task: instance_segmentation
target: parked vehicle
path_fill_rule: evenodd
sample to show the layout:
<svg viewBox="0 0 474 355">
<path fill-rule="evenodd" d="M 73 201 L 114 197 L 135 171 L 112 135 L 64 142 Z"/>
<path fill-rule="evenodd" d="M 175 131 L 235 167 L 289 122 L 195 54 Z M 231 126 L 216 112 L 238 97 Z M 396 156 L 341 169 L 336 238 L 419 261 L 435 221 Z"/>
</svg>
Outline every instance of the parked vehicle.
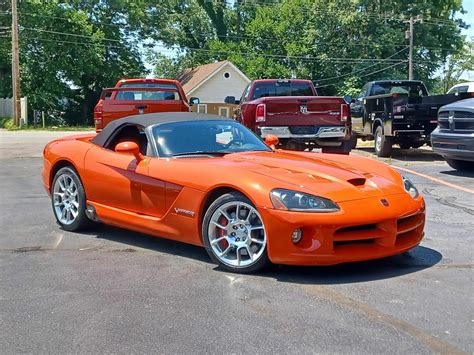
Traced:
<svg viewBox="0 0 474 355">
<path fill-rule="evenodd" d="M 95 127 L 97 132 L 101 131 L 107 124 L 114 120 L 124 117 L 136 114 L 142 114 L 160 112 L 186 112 L 190 111 L 190 105 L 199 103 L 199 99 L 193 98 L 188 102 L 185 94 L 179 82 L 175 80 L 161 79 L 150 79 L 141 78 L 137 79 L 123 79 L 118 81 L 114 88 L 107 88 L 102 91 L 101 97 L 94 110 L 94 119 Z"/>
<path fill-rule="evenodd" d="M 107 125 L 102 132 L 70 136 L 55 140 L 44 148 L 43 183 L 50 195 L 53 212 L 58 224 L 66 231 L 80 230 L 92 220 L 162 237 L 205 247 L 212 260 L 227 270 L 244 273 L 256 271 L 270 262 L 294 265 L 327 265 L 380 258 L 405 252 L 417 246 L 422 239 L 425 220 L 425 204 L 423 198 L 411 182 L 385 163 L 363 157 L 274 150 L 279 138 L 268 135 L 265 143 L 248 129 L 232 119 L 194 113 L 159 113 L 122 118 Z"/>
<path fill-rule="evenodd" d="M 413 81 L 403 80 L 401 81 L 375 81 L 367 83 L 363 88 L 360 94 L 351 104 L 352 129 L 355 137 L 365 140 L 374 140 L 375 151 L 378 156 L 387 157 L 391 155 L 393 145 L 398 144 L 402 149 L 417 148 L 426 143 L 430 143 L 430 134 L 436 128 L 438 109 L 442 106 L 472 96 L 473 94 L 463 93 L 428 96 L 428 91 L 422 81 Z"/>
<path fill-rule="evenodd" d="M 473 93 L 474 91 L 474 82 L 464 82 L 466 83 L 461 83 L 453 86 L 453 87 L 448 90 L 447 94 L 452 94 L 463 93 L 470 92 L 468 93 Z"/>
<path fill-rule="evenodd" d="M 474 169 L 474 99 L 467 99 L 443 106 L 439 111 L 438 116 L 438 126 L 431 135 L 431 139 L 433 151 L 443 156 L 451 167 L 455 169 L 462 170 Z"/>
<path fill-rule="evenodd" d="M 349 153 L 351 149 L 351 128 L 348 104 L 340 97 L 328 97 L 318 96 L 315 88 L 310 80 L 265 79 L 267 80 L 256 80 L 249 83 L 239 101 L 232 96 L 226 98 L 225 103 L 239 104 L 234 114 L 234 118 L 264 138 L 271 134 L 278 137 L 281 145 L 286 149 L 295 150 L 305 150 L 306 148 L 321 147 L 323 152 L 332 153 Z"/>
</svg>

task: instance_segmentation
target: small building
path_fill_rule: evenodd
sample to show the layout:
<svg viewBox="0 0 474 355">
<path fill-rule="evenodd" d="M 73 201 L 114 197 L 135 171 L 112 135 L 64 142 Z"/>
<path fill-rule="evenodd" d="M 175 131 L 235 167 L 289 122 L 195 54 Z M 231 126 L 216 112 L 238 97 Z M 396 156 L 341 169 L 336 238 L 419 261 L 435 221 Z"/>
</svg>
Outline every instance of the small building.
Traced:
<svg viewBox="0 0 474 355">
<path fill-rule="evenodd" d="M 221 61 L 214 63 L 207 64 L 192 68 L 186 69 L 177 79 L 182 85 L 188 99 L 192 97 L 196 97 L 200 99 L 200 104 L 193 106 L 192 109 L 195 112 L 215 114 L 226 117 L 231 117 L 236 106 L 231 104 L 226 104 L 224 101 L 226 96 L 234 96 L 239 99 L 250 80 L 234 64 L 229 61 Z"/>
</svg>

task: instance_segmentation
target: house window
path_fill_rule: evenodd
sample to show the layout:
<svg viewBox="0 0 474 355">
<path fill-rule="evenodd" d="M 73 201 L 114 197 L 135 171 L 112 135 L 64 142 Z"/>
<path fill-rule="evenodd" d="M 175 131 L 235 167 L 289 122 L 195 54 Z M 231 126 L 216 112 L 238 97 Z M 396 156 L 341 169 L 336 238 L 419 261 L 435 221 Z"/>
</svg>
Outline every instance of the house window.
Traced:
<svg viewBox="0 0 474 355">
<path fill-rule="evenodd" d="M 225 79 L 226 78 L 227 79 L 231 77 L 231 74 L 229 72 L 225 72 L 223 75 Z"/>
<path fill-rule="evenodd" d="M 229 108 L 227 107 L 219 107 L 218 112 L 219 116 L 228 117 L 229 117 Z"/>
<path fill-rule="evenodd" d="M 200 113 L 207 113 L 207 104 L 198 104 L 197 108 L 197 112 Z"/>
</svg>

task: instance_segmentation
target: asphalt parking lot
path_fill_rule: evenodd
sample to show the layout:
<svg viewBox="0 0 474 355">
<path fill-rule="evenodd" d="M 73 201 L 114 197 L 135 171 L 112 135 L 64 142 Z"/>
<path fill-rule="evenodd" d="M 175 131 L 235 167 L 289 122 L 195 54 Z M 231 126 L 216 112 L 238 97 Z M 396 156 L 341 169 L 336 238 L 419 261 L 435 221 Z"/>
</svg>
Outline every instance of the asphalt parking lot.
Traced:
<svg viewBox="0 0 474 355">
<path fill-rule="evenodd" d="M 426 236 L 421 245 L 407 254 L 375 261 L 328 267 L 298 267 L 276 266 L 261 274 L 241 276 L 224 272 L 211 263 L 204 249 L 101 225 L 85 233 L 78 234 L 62 231 L 55 223 L 48 197 L 41 184 L 42 148 L 48 140 L 68 133 L 54 132 L 0 132 L 0 353 L 132 353 L 276 353 L 474 353 L 474 285 L 473 281 L 474 207 L 474 174 L 456 172 L 429 149 L 396 150 L 392 159 L 386 161 L 400 169 L 415 183 L 426 199 L 427 209 Z M 373 157 L 372 148 L 361 148 L 352 153 Z"/>
</svg>

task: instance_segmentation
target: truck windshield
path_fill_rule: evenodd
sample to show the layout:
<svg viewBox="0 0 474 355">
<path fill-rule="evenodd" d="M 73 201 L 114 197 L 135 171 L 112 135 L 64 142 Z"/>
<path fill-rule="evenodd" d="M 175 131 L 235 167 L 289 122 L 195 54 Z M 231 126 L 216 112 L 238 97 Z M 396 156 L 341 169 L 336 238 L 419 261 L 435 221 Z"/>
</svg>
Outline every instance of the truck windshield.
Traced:
<svg viewBox="0 0 474 355">
<path fill-rule="evenodd" d="M 264 97 L 287 96 L 315 96 L 311 83 L 302 82 L 294 83 L 290 81 L 279 81 L 275 82 L 269 82 L 259 83 L 255 84 L 254 93 L 253 91 L 252 100 Z"/>
<path fill-rule="evenodd" d="M 119 88 L 143 88 L 143 90 L 137 91 L 138 90 L 128 91 L 118 91 L 116 95 L 115 100 L 148 101 L 176 100 L 181 100 L 177 87 L 174 84 L 162 83 L 123 83 Z M 147 88 L 151 88 L 155 90 L 147 90 Z M 162 91 L 155 89 L 166 89 Z"/>
<path fill-rule="evenodd" d="M 412 97 L 419 96 L 427 96 L 428 94 L 426 88 L 422 83 L 412 82 L 385 82 L 381 83 L 376 83 L 372 88 L 372 95 L 397 94 L 402 94 L 407 95 Z"/>
<path fill-rule="evenodd" d="M 261 139 L 252 132 L 242 125 L 232 120 L 215 120 L 197 121 L 190 121 L 166 123 L 157 125 L 152 128 L 152 133 L 157 145 L 158 153 L 160 157 L 186 156 L 193 155 L 223 155 L 231 153 L 249 151 L 270 151 L 271 149 L 263 143 Z"/>
</svg>

